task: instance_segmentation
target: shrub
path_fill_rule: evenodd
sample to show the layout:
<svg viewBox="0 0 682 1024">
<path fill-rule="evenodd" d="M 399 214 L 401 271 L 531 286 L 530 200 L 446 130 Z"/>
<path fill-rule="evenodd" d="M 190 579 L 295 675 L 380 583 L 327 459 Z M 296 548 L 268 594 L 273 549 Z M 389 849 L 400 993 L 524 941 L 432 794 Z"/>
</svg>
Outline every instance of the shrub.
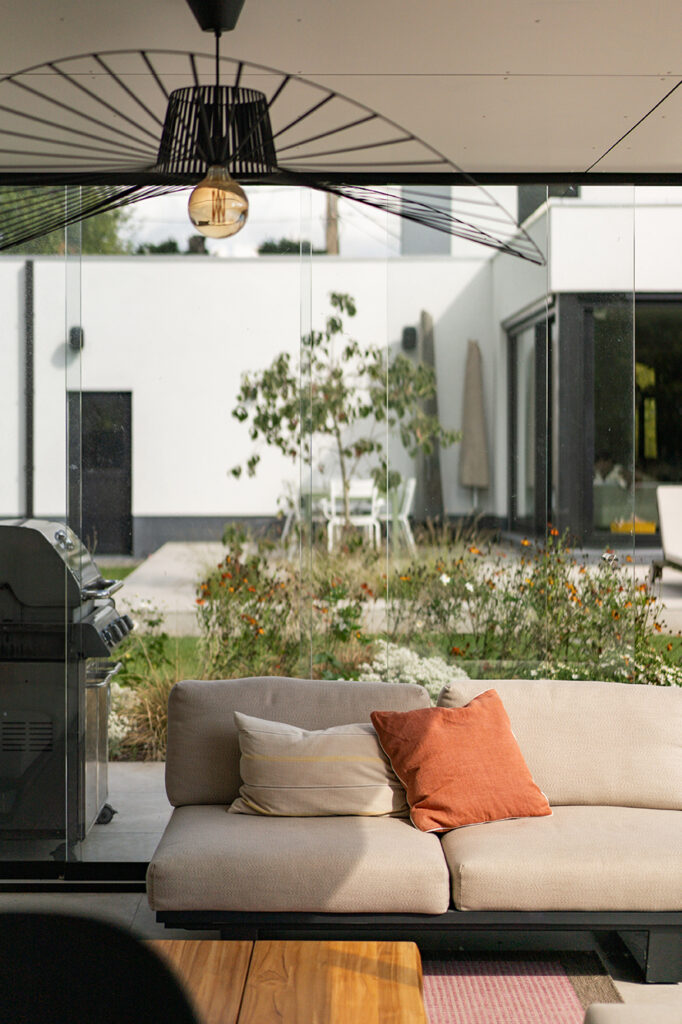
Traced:
<svg viewBox="0 0 682 1024">
<path fill-rule="evenodd" d="M 459 667 L 445 662 L 441 657 L 424 657 L 408 648 L 387 642 L 374 654 L 373 660 L 360 666 L 360 679 L 367 681 L 382 681 L 398 683 L 416 683 L 424 686 L 435 702 L 442 688 L 457 679 L 467 678 L 467 673 Z"/>
<path fill-rule="evenodd" d="M 319 567 L 313 575 L 311 590 L 312 630 L 312 673 L 314 677 L 333 679 L 338 678 L 357 678 L 360 663 L 366 659 L 368 645 L 372 642 L 364 627 L 364 614 L 367 604 L 374 596 L 371 586 L 365 581 L 359 582 L 356 573 L 344 571 L 341 559 L 323 562 L 321 572 Z"/>
<path fill-rule="evenodd" d="M 597 678 L 664 685 L 682 682 L 682 668 L 670 665 L 653 640 L 662 630 L 663 608 L 648 584 L 635 581 L 630 556 L 620 559 L 608 549 L 594 567 L 575 557 L 565 539 L 551 528 L 546 545 L 536 548 L 526 539 L 519 559 L 470 546 L 465 554 L 449 565 L 442 560 L 436 564 L 419 596 L 420 616 L 442 639 L 450 654 L 467 665 L 471 674 L 500 673 L 500 664 L 505 664 L 505 674 L 576 678 Z"/>
<path fill-rule="evenodd" d="M 181 657 L 179 648 L 162 628 L 164 620 L 162 613 L 148 602 L 142 602 L 132 612 L 137 628 L 126 639 L 119 652 L 122 667 L 112 683 L 109 722 L 109 755 L 112 759 L 149 760 L 164 760 L 166 753 L 167 704 L 170 691 L 177 681 L 193 673 L 185 658 Z"/>
<path fill-rule="evenodd" d="M 266 557 L 259 552 L 246 554 L 246 533 L 238 528 L 230 527 L 225 531 L 226 556 L 198 587 L 197 607 L 202 635 L 203 671 L 208 678 L 233 678 L 243 676 L 278 674 L 293 674 L 299 655 L 298 624 L 298 583 L 291 570 L 271 567 Z"/>
</svg>

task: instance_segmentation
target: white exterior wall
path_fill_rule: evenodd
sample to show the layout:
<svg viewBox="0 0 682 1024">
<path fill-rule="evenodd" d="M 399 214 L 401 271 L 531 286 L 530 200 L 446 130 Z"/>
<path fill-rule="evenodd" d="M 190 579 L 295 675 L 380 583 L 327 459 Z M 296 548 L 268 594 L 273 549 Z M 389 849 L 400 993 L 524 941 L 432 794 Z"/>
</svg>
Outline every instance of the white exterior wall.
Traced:
<svg viewBox="0 0 682 1024">
<path fill-rule="evenodd" d="M 299 467 L 270 449 L 259 447 L 262 459 L 254 478 L 233 479 L 228 469 L 245 461 L 254 448 L 247 427 L 231 416 L 242 373 L 266 367 L 276 353 L 286 349 L 297 360 L 301 328 L 321 327 L 330 309 L 327 297 L 332 290 L 350 293 L 357 302 L 358 316 L 345 322 L 349 333 L 363 344 L 399 346 L 403 326 L 417 324 L 423 308 L 433 315 L 439 352 L 450 345 L 446 319 L 453 300 L 471 278 L 481 263 L 444 257 L 363 261 L 329 257 L 308 261 L 262 257 L 257 260 L 153 257 L 83 257 L 81 262 L 55 257 L 35 257 L 35 515 L 63 514 L 66 507 L 67 465 L 66 390 L 132 391 L 133 479 L 133 516 L 274 516 L 287 480 L 298 481 Z M 23 260 L 0 262 L 0 296 L 15 295 L 13 317 L 9 300 L 3 302 L 5 333 L 3 348 L 2 414 L 10 449 L 1 503 L 3 516 L 23 513 L 23 467 L 17 439 L 23 412 L 23 328 L 15 314 L 23 305 Z M 461 394 L 452 402 L 449 378 L 453 371 L 446 360 L 439 376 L 440 405 L 445 425 L 457 427 Z M 66 345 L 69 327 L 81 323 L 85 339 L 81 353 Z"/>
<path fill-rule="evenodd" d="M 79 380 L 78 356 L 67 345 L 67 290 L 71 276 L 64 257 L 34 258 L 34 466 L 34 512 L 36 516 L 65 515 L 67 504 L 67 432 L 65 391 L 69 388 L 77 389 Z M 69 308 L 73 324 L 77 322 L 77 309 Z"/>
<path fill-rule="evenodd" d="M 2 318 L 0 330 L 0 463 L 2 470 L 0 489 L 0 516 L 13 516 L 20 509 L 24 468 L 24 350 L 24 260 L 5 257 L 0 263 L 0 314 Z"/>
</svg>

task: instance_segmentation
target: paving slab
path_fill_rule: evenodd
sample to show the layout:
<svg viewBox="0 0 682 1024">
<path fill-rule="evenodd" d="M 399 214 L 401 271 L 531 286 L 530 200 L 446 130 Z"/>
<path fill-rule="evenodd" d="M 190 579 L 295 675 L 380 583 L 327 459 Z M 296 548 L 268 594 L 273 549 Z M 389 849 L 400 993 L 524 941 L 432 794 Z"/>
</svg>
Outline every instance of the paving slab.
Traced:
<svg viewBox="0 0 682 1024">
<path fill-rule="evenodd" d="M 215 567 L 224 557 L 225 548 L 220 542 L 168 542 L 146 559 L 142 564 L 126 577 L 124 586 L 116 597 L 117 607 L 135 617 L 135 611 L 146 605 L 158 610 L 164 614 L 164 629 L 171 636 L 197 636 L 200 632 L 196 612 L 197 585 L 209 570 Z"/>
</svg>

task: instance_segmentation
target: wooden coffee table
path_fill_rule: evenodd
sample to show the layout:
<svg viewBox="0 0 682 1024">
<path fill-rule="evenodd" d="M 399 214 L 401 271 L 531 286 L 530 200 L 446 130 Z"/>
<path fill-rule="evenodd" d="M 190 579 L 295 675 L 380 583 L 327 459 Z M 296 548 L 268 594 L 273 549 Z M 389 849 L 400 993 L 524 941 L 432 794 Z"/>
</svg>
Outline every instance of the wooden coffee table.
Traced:
<svg viewBox="0 0 682 1024">
<path fill-rule="evenodd" d="M 152 940 L 146 943 L 167 961 L 186 989 L 203 1024 L 427 1024 L 422 997 L 422 975 L 419 951 L 413 942 L 240 941 L 199 940 Z"/>
</svg>

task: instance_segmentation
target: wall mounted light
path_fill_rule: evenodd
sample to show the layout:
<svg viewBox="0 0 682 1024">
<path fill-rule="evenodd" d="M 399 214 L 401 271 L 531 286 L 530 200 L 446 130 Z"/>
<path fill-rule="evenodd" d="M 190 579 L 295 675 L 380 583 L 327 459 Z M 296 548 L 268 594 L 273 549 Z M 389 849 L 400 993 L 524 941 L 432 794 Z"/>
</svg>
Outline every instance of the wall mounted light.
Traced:
<svg viewBox="0 0 682 1024">
<path fill-rule="evenodd" d="M 84 346 L 84 332 L 81 326 L 76 325 L 71 327 L 69 330 L 68 339 L 68 343 L 71 348 L 79 352 Z"/>
</svg>

